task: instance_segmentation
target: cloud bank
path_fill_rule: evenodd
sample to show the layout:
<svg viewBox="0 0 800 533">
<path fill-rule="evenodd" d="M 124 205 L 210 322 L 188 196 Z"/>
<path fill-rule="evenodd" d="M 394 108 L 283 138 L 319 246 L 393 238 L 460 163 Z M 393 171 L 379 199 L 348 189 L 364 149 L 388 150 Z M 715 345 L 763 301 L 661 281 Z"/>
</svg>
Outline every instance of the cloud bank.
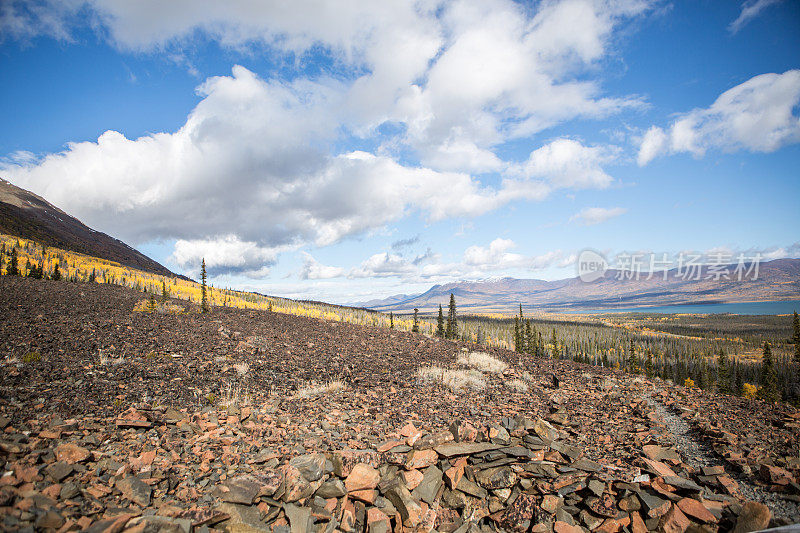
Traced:
<svg viewBox="0 0 800 533">
<path fill-rule="evenodd" d="M 643 167 L 658 156 L 686 152 L 700 158 L 709 150 L 714 149 L 729 152 L 744 150 L 755 152 L 772 152 L 786 145 L 800 142 L 800 117 L 796 114 L 800 99 L 800 70 L 790 70 L 782 74 L 769 73 L 756 76 L 722 93 L 709 108 L 694 110 L 679 117 L 666 130 L 654 125 L 646 132 L 641 143 L 637 161 Z"/>
</svg>

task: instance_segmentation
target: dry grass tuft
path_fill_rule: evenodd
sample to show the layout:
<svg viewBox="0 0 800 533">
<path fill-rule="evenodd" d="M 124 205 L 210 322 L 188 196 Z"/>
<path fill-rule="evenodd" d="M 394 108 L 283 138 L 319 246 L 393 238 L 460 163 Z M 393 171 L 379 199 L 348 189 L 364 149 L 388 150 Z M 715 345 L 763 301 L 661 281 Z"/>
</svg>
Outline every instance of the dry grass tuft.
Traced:
<svg viewBox="0 0 800 533">
<path fill-rule="evenodd" d="M 506 387 L 512 390 L 525 393 L 528 392 L 529 388 L 528 384 L 524 381 L 519 379 L 513 379 L 505 383 Z"/>
<path fill-rule="evenodd" d="M 297 398 L 309 398 L 342 390 L 345 386 L 341 381 L 336 380 L 325 383 L 319 384 L 312 382 L 307 386 L 297 391 L 294 397 Z"/>
<path fill-rule="evenodd" d="M 100 361 L 100 365 L 107 366 L 111 365 L 115 366 L 120 365 L 125 363 L 126 361 L 124 357 L 120 357 L 116 358 L 105 356 L 101 356 Z"/>
<path fill-rule="evenodd" d="M 252 399 L 250 393 L 238 384 L 229 384 L 227 386 L 221 389 L 218 401 L 218 405 L 225 407 L 245 407 L 251 404 Z"/>
<path fill-rule="evenodd" d="M 249 372 L 250 368 L 249 364 L 245 362 L 241 362 L 234 365 L 234 368 L 239 376 L 242 377 L 246 375 Z"/>
<path fill-rule="evenodd" d="M 446 369 L 436 366 L 420 367 L 417 373 L 418 379 L 424 382 L 431 382 L 442 383 L 453 391 L 459 391 L 464 389 L 481 390 L 486 387 L 486 382 L 482 374 L 475 370 L 456 370 Z"/>
<path fill-rule="evenodd" d="M 459 355 L 457 361 L 460 364 L 474 368 L 484 372 L 501 373 L 509 366 L 502 361 L 484 352 L 469 352 L 471 353 Z"/>
</svg>

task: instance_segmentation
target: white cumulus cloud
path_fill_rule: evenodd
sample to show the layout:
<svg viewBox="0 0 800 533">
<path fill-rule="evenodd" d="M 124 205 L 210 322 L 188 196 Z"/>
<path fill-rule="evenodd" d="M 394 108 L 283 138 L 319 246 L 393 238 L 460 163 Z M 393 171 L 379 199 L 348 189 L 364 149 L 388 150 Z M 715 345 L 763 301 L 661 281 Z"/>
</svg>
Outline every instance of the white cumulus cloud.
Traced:
<svg viewBox="0 0 800 533">
<path fill-rule="evenodd" d="M 665 130 L 654 125 L 645 134 L 640 145 L 638 162 L 641 167 L 660 155 L 687 152 L 701 158 L 710 148 L 729 152 L 744 150 L 755 152 L 772 152 L 786 145 L 800 142 L 800 117 L 796 114 L 800 98 L 800 70 L 790 70 L 782 74 L 769 73 L 756 76 L 722 93 L 709 108 L 697 109 L 679 117 Z"/>
<path fill-rule="evenodd" d="M 599 224 L 608 220 L 622 215 L 627 212 L 627 209 L 620 207 L 609 208 L 595 207 L 586 208 L 571 217 L 570 220 L 585 226 L 590 226 Z"/>
</svg>

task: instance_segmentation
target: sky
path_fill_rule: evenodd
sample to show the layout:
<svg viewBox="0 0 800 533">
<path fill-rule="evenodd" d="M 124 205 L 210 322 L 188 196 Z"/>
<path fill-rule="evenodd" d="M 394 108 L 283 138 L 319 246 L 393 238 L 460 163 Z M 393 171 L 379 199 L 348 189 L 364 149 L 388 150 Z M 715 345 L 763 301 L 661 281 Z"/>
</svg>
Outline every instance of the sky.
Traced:
<svg viewBox="0 0 800 533">
<path fill-rule="evenodd" d="M 538 2 L 421 0 L 252 2 L 248 1 L 3 0 L 0 11 L 0 177 L 36 193 L 93 228 L 123 240 L 175 271 L 197 277 L 204 257 L 212 284 L 289 297 L 348 303 L 427 290 L 432 284 L 502 277 L 559 279 L 576 276 L 576 258 L 583 249 L 597 250 L 612 259 L 629 254 L 698 254 L 736 259 L 738 253 L 770 259 L 800 255 L 800 1 L 774 0 L 668 2 L 661 0 L 550 0 Z"/>
</svg>

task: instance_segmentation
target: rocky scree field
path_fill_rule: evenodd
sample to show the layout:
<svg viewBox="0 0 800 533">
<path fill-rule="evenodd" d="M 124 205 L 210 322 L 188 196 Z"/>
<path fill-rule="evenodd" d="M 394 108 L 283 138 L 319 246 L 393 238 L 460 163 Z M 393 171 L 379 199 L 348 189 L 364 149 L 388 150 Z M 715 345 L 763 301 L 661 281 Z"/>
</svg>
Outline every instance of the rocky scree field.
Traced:
<svg viewBox="0 0 800 533">
<path fill-rule="evenodd" d="M 360 532 L 417 531 L 751 531 L 798 521 L 800 412 L 791 407 L 711 394 L 573 362 L 544 359 L 407 333 L 272 313 L 215 308 L 207 316 L 178 299 L 147 313 L 141 293 L 118 286 L 0 277 L 0 526 L 3 530 Z"/>
</svg>

